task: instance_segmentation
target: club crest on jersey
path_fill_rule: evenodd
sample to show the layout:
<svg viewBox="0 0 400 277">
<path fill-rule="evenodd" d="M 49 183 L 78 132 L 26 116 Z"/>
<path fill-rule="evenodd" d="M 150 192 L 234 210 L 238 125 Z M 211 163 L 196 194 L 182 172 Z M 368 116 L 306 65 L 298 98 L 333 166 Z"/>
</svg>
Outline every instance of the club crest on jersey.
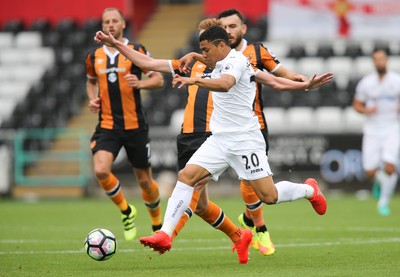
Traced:
<svg viewBox="0 0 400 277">
<path fill-rule="evenodd" d="M 112 83 L 116 82 L 117 80 L 117 74 L 113 72 L 114 73 L 110 73 L 108 76 L 108 81 Z"/>
</svg>

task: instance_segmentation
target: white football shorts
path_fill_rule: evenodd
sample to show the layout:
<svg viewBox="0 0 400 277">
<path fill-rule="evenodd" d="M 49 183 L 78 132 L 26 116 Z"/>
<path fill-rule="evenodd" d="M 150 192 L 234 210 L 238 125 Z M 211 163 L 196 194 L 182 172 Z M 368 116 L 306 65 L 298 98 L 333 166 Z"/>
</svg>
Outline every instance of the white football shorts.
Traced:
<svg viewBox="0 0 400 277">
<path fill-rule="evenodd" d="M 187 163 L 188 164 L 194 164 L 200 166 L 209 171 L 213 179 L 217 181 L 220 175 L 230 166 L 236 171 L 239 180 L 255 180 L 272 175 L 265 149 L 265 142 L 261 132 L 257 130 L 240 135 L 236 134 L 222 134 L 212 135 L 204 142 Z"/>
<path fill-rule="evenodd" d="M 375 133 L 371 134 L 366 134 L 363 136 L 362 147 L 362 155 L 363 167 L 366 171 L 375 169 L 379 168 L 382 163 L 389 163 L 397 165 L 399 160 L 400 140 L 400 130 L 396 126 L 388 128 L 382 128 L 378 129 Z"/>
</svg>

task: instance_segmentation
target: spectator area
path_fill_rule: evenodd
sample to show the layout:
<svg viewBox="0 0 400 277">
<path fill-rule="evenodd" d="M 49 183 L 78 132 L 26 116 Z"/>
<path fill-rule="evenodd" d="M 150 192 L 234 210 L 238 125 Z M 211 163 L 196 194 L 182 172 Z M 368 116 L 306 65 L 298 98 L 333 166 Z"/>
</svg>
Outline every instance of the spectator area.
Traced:
<svg viewBox="0 0 400 277">
<path fill-rule="evenodd" d="M 72 115 L 81 113 L 82 104 L 86 101 L 85 84 L 86 78 L 84 60 L 88 48 L 95 46 L 92 40 L 94 34 L 100 27 L 100 19 L 90 19 L 79 25 L 73 19 L 65 18 L 53 26 L 44 19 L 39 19 L 28 26 L 17 20 L 7 22 L 2 28 L 0 34 L 0 128 L 31 128 L 64 127 Z M 313 123 L 313 129 L 326 130 L 323 125 L 337 126 L 344 120 L 353 98 L 356 84 L 362 76 L 373 71 L 370 55 L 375 47 L 385 47 L 390 55 L 389 67 L 394 70 L 400 72 L 400 43 L 396 41 L 350 41 L 346 40 L 324 41 L 267 41 L 263 44 L 272 51 L 286 68 L 309 76 L 329 71 L 334 73 L 334 81 L 319 89 L 308 92 L 296 91 L 277 92 L 268 87 L 263 88 L 265 111 L 272 130 L 278 130 L 277 124 L 272 122 L 279 114 L 286 119 L 299 117 L 291 114 L 301 111 L 310 110 L 313 116 L 300 115 L 303 120 L 290 127 L 290 131 L 298 130 L 307 131 L 305 118 L 309 118 Z M 186 101 L 186 93 L 171 87 L 171 75 L 164 74 L 166 81 L 165 88 L 149 92 L 143 91 L 143 103 L 151 126 L 179 126 L 182 118 L 176 114 L 181 114 Z M 249 42 L 258 41 L 266 36 L 266 18 L 250 25 L 246 38 Z M 190 51 L 198 51 L 196 31 L 187 38 L 187 45 L 176 51 L 176 58 Z M 335 127 L 327 131 L 349 131 L 342 123 L 341 128 Z M 283 113 L 274 114 L 280 109 Z M 357 125 L 354 130 L 360 130 Z"/>
</svg>

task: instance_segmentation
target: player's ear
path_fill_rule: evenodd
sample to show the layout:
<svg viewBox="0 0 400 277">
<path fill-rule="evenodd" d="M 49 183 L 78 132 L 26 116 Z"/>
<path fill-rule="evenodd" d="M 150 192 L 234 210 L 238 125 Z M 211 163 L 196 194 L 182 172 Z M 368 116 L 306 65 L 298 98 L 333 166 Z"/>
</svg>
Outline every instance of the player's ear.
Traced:
<svg viewBox="0 0 400 277">
<path fill-rule="evenodd" d="M 243 36 L 247 31 L 247 27 L 248 28 L 246 24 L 242 24 L 242 32 Z"/>
</svg>

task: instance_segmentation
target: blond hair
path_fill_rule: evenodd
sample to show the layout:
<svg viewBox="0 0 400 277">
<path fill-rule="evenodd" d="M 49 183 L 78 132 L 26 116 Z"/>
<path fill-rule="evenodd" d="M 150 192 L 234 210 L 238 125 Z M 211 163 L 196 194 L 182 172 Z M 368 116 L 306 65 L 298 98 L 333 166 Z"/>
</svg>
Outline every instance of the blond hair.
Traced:
<svg viewBox="0 0 400 277">
<path fill-rule="evenodd" d="M 104 9 L 104 10 L 102 14 L 102 18 L 103 16 L 106 12 L 113 11 L 117 11 L 120 16 L 123 22 L 124 21 L 125 21 L 124 15 L 123 15 L 122 11 L 117 8 L 113 7 L 111 7 Z"/>
<path fill-rule="evenodd" d="M 209 28 L 210 27 L 214 26 L 218 26 L 223 27 L 221 21 L 219 19 L 215 18 L 208 18 L 203 20 L 199 23 L 198 28 L 199 31 L 203 31 Z"/>
</svg>

